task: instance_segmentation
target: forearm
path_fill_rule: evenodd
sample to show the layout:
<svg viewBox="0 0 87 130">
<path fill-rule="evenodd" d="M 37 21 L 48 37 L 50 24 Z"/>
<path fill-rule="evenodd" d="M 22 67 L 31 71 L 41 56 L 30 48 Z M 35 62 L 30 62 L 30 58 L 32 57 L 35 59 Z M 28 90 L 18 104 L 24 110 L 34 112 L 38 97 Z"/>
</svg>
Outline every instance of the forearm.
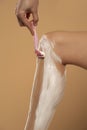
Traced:
<svg viewBox="0 0 87 130">
<path fill-rule="evenodd" d="M 54 49 L 57 54 L 60 55 L 60 56 L 62 59 L 63 64 L 68 65 L 66 64 L 71 64 L 79 66 L 84 68 L 87 69 L 87 32 L 51 32 L 53 33 L 48 33 L 47 35 L 49 38 L 50 39 L 55 43 L 55 45 Z"/>
</svg>

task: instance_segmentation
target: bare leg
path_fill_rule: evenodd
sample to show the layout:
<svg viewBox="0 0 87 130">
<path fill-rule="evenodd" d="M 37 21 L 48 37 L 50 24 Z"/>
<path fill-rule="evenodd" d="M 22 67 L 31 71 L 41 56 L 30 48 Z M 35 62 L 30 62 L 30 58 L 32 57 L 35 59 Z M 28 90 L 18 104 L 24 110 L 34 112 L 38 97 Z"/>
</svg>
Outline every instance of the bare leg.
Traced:
<svg viewBox="0 0 87 130">
<path fill-rule="evenodd" d="M 64 87 L 65 81 L 65 68 L 62 64 L 62 62 L 59 56 L 56 55 L 54 51 L 54 47 L 53 43 L 50 42 L 52 41 L 47 41 L 49 40 L 45 37 L 42 37 L 41 42 L 40 40 L 40 45 L 41 49 L 45 52 L 45 59 L 38 59 L 36 70 L 36 72 L 33 86 L 31 99 L 30 108 L 27 120 L 26 125 L 24 130 L 47 130 L 49 124 L 51 120 L 56 109 L 57 104 L 59 103 L 61 98 L 63 94 Z"/>
<path fill-rule="evenodd" d="M 83 68 L 87 69 L 87 31 L 83 32 L 60 32 L 56 31 L 56 32 L 47 33 L 48 38 L 55 43 L 55 49 L 54 47 L 56 54 L 60 56 L 62 60 L 62 62 L 64 65 L 71 64 L 82 67 Z"/>
</svg>

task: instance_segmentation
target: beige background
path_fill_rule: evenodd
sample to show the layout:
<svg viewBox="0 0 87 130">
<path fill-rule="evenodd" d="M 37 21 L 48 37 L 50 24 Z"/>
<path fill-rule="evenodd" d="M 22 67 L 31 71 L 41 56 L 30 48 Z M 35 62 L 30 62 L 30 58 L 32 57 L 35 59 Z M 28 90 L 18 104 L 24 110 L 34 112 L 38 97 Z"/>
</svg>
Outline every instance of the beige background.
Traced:
<svg viewBox="0 0 87 130">
<path fill-rule="evenodd" d="M 20 28 L 17 22 L 14 12 L 15 8 L 16 0 L 0 0 L 0 130 L 23 130 L 26 121 L 29 103 L 30 95 L 33 79 L 35 67 L 35 58 L 33 46 L 33 42 L 32 37 L 29 32 L 26 28 Z M 81 68 L 74 66 L 67 66 L 67 80 L 65 92 L 64 96 L 62 101 L 58 107 L 56 114 L 50 127 L 49 130 L 87 130 L 87 71 Z M 40 19 L 38 28 L 39 38 L 43 33 L 55 30 L 61 31 L 62 30 L 73 31 L 71 30 L 78 31 L 87 31 L 87 0 L 40 0 L 39 13 Z"/>
</svg>

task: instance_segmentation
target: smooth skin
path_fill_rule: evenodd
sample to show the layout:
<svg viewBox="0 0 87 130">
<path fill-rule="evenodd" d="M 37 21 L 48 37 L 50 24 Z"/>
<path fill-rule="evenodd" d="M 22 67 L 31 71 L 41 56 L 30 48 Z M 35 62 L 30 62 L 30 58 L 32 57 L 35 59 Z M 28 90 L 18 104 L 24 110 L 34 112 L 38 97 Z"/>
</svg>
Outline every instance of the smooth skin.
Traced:
<svg viewBox="0 0 87 130">
<path fill-rule="evenodd" d="M 46 34 L 49 39 L 54 43 L 54 49 L 57 54 L 61 57 L 63 65 L 71 64 L 82 67 L 82 68 L 87 69 L 87 31 L 85 32 L 61 32 L 55 31 L 57 32 L 51 32 Z"/>
</svg>

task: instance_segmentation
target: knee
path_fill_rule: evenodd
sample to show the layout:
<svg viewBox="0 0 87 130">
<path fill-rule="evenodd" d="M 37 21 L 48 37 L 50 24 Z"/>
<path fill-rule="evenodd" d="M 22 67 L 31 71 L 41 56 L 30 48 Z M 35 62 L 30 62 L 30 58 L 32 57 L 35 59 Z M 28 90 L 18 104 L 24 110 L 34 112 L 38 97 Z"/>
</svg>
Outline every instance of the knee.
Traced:
<svg viewBox="0 0 87 130">
<path fill-rule="evenodd" d="M 46 34 L 42 36 L 39 43 L 40 49 L 41 51 L 45 52 L 45 57 L 44 61 L 48 60 L 49 58 L 53 61 L 56 66 L 58 70 L 61 70 L 59 71 L 63 74 L 65 70 L 65 66 L 62 64 L 62 60 L 61 55 L 58 54 L 60 53 L 56 53 L 60 51 L 57 50 L 56 52 L 56 45 L 54 44 L 56 44 L 52 36 L 52 34 L 48 33 L 50 34 Z M 59 50 L 59 47 L 58 48 Z"/>
<path fill-rule="evenodd" d="M 59 33 L 57 32 L 57 38 L 54 32 L 47 33 L 41 37 L 40 41 L 39 41 L 39 48 L 40 50 L 46 51 L 46 50 L 48 51 L 50 48 L 53 49 L 54 52 L 56 53 L 57 55 L 60 55 L 60 45 L 62 44 L 62 36 L 61 33 Z M 59 52 L 57 53 L 57 52 Z M 59 54 L 58 54 L 59 53 Z"/>
<path fill-rule="evenodd" d="M 59 31 L 55 32 L 46 33 L 47 38 L 51 41 L 52 41 L 54 47 L 54 51 L 62 60 L 62 64 L 65 65 L 66 65 L 66 58 L 65 53 L 66 55 L 65 50 L 65 45 L 66 47 L 65 38 L 66 32 L 57 32 Z"/>
</svg>

